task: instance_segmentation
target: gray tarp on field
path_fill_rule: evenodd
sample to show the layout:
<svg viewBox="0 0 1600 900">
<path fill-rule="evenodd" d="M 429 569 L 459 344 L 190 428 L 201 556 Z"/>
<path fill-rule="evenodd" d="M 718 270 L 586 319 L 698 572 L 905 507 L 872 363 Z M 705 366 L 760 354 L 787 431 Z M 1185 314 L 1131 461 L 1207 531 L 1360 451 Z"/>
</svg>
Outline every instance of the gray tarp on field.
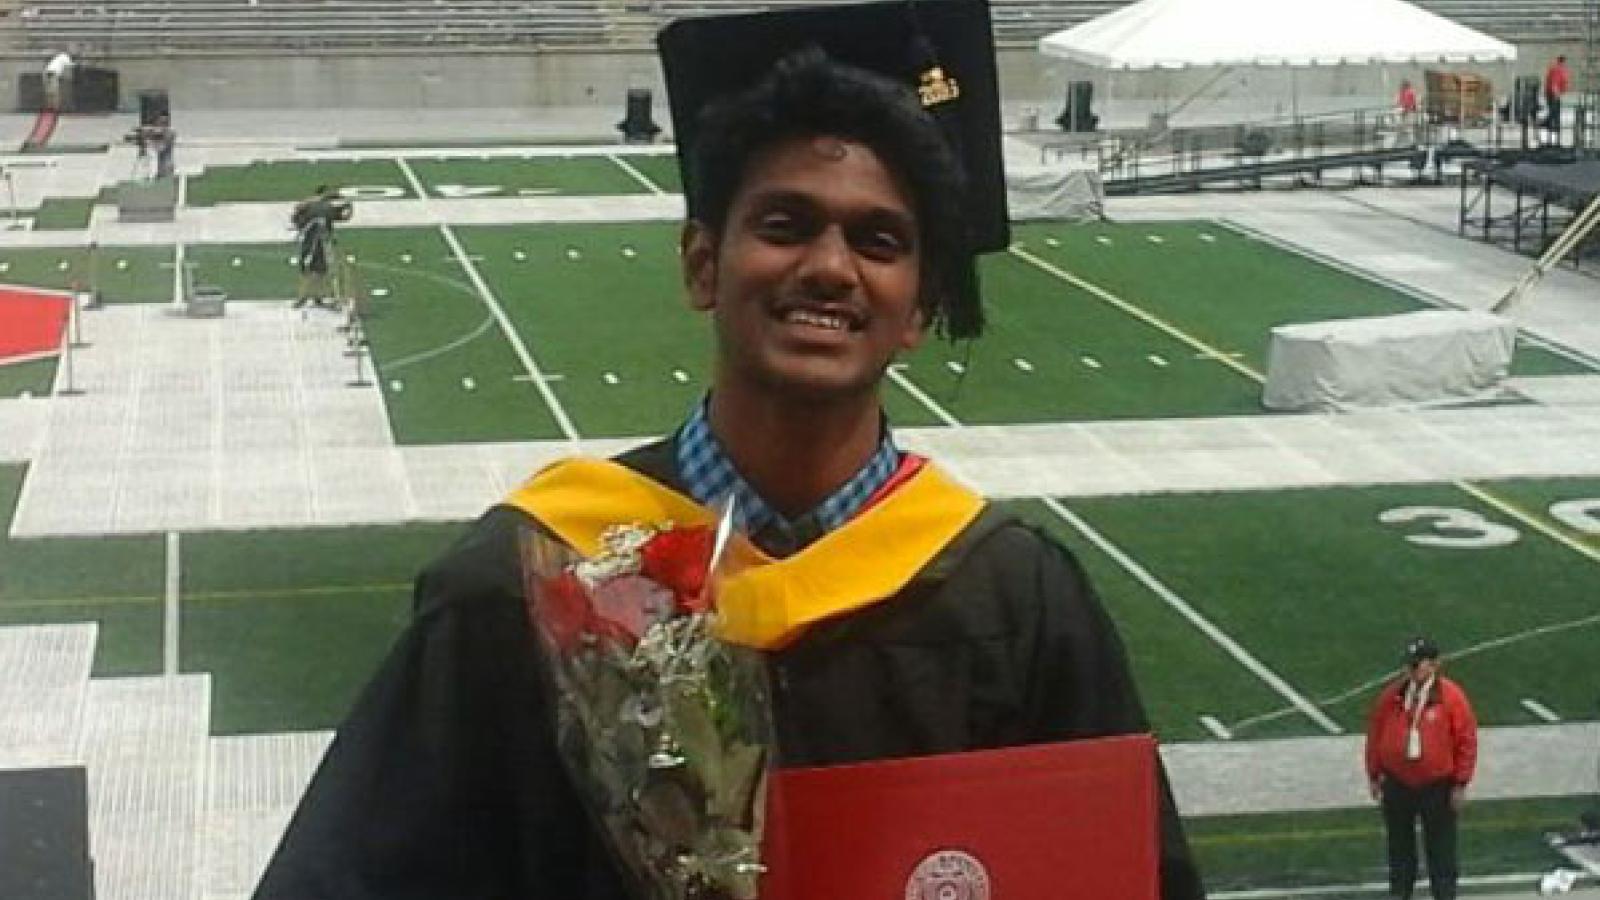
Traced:
<svg viewBox="0 0 1600 900">
<path fill-rule="evenodd" d="M 1511 319 L 1486 312 L 1433 310 L 1397 315 L 1284 325 L 1272 329 L 1263 404 L 1270 409 L 1288 411 L 1329 411 L 1349 408 L 1412 405 L 1477 397 L 1501 385 L 1508 374 L 1517 328 Z"/>
<path fill-rule="evenodd" d="M 1007 198 L 1010 217 L 1018 221 L 1043 219 L 1077 221 L 1091 221 L 1103 218 L 1104 190 L 1099 173 L 1087 170 L 1068 170 L 1058 167 L 1031 167 L 1007 166 Z"/>
</svg>

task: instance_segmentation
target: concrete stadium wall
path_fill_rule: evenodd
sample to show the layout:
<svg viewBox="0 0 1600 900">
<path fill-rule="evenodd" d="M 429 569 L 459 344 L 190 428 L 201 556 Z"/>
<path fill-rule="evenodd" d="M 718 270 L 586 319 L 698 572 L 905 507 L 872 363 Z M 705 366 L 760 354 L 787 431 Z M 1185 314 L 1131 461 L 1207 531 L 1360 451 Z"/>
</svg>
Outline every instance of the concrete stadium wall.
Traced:
<svg viewBox="0 0 1600 900">
<path fill-rule="evenodd" d="M 94 61 L 121 71 L 124 103 L 130 108 L 137 91 L 152 88 L 168 89 L 175 109 L 406 108 L 620 106 L 629 87 L 650 87 L 664 97 L 659 66 L 652 52 L 607 50 L 530 52 L 311 54 L 287 52 L 278 56 L 199 56 L 114 58 Z M 1003 95 L 1009 104 L 1057 105 L 1067 80 L 1092 77 L 1100 94 L 1136 101 L 1184 96 L 1211 76 L 1201 71 L 1109 75 L 1042 58 L 1030 48 L 1013 48 L 999 52 Z M 1301 97 L 1388 97 L 1401 77 L 1420 78 L 1420 70 L 1340 67 L 1299 71 L 1295 77 Z M 1238 74 L 1227 89 L 1237 94 L 1279 95 L 1288 78 L 1283 71 L 1262 70 Z M 1554 52 L 1564 52 L 1581 69 L 1582 46 L 1523 46 L 1517 72 L 1539 73 Z M 7 58 L 0 61 L 0 97 L 8 107 L 15 104 L 17 74 L 43 66 L 43 59 Z M 1481 69 L 1500 86 L 1505 67 L 1491 66 Z"/>
<path fill-rule="evenodd" d="M 282 56 L 202 56 L 113 58 L 94 61 L 120 71 L 125 105 L 142 89 L 168 89 L 175 109 L 342 108 L 431 108 L 565 106 L 620 103 L 626 87 L 659 85 L 659 68 L 652 53 L 587 52 L 411 54 L 294 54 L 288 51 Z M 0 96 L 15 100 L 15 76 L 44 62 L 7 60 L 0 74 Z"/>
</svg>

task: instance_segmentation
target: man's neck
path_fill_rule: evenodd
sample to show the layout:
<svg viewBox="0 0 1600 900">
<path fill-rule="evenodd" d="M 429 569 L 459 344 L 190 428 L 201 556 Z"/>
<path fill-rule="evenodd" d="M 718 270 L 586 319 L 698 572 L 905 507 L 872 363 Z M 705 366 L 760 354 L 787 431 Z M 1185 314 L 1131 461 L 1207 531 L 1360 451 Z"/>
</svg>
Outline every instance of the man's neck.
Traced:
<svg viewBox="0 0 1600 900">
<path fill-rule="evenodd" d="M 778 399 L 766 394 L 719 386 L 711 395 L 709 409 L 710 426 L 740 474 L 762 498 L 785 517 L 797 517 L 814 509 L 858 472 L 874 454 L 880 440 L 881 407 L 875 391 L 857 398 L 819 403 Z"/>
</svg>

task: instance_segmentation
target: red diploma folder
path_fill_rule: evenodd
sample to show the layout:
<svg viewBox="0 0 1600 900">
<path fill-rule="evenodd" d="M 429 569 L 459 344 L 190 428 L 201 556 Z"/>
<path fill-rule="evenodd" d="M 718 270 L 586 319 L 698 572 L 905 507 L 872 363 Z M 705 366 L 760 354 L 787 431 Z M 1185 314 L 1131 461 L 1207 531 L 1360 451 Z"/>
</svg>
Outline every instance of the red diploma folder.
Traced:
<svg viewBox="0 0 1600 900">
<path fill-rule="evenodd" d="M 819 768 L 774 771 L 770 787 L 761 900 L 1156 900 L 1159 894 L 1156 753 L 1153 737 L 1137 735 Z"/>
</svg>

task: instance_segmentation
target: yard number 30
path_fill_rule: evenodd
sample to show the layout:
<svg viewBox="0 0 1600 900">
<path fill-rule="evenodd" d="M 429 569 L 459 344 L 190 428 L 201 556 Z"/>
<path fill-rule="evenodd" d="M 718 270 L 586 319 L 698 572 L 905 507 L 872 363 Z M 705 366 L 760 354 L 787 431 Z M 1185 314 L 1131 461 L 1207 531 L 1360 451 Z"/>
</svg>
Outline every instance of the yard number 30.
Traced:
<svg viewBox="0 0 1600 900">
<path fill-rule="evenodd" d="M 1432 533 L 1406 534 L 1405 540 L 1419 545 L 1451 549 L 1483 549 L 1511 545 L 1520 539 L 1518 529 L 1488 519 L 1479 512 L 1459 508 L 1418 506 L 1389 509 L 1379 514 L 1379 521 L 1385 524 L 1403 524 L 1421 520 L 1430 524 Z M 1548 508 L 1549 515 L 1565 526 L 1582 534 L 1600 536 L 1600 497 L 1555 502 Z"/>
</svg>

